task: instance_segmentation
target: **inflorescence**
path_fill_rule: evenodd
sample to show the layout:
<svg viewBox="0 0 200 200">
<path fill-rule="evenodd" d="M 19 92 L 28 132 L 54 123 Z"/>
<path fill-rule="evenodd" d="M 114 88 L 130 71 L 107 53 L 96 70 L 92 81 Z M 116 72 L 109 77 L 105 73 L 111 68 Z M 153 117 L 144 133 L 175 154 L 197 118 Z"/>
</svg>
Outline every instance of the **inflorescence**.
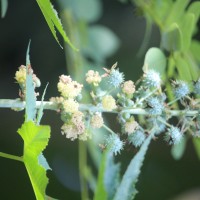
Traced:
<svg viewBox="0 0 200 200">
<path fill-rule="evenodd" d="M 83 84 L 76 82 L 70 76 L 64 75 L 60 76 L 57 86 L 60 96 L 51 98 L 50 101 L 57 105 L 57 110 L 61 115 L 61 119 L 63 122 L 60 132 L 72 141 L 76 139 L 85 140 L 92 138 L 92 134 L 96 132 L 92 129 L 106 128 L 110 133 L 105 140 L 105 147 L 108 147 L 115 154 L 120 153 L 126 144 L 131 144 L 137 147 L 141 146 L 147 136 L 153 131 L 155 138 L 163 132 L 165 141 L 173 145 L 179 144 L 187 132 L 193 136 L 200 136 L 194 133 L 200 118 L 199 114 L 200 102 L 198 98 L 200 94 L 200 79 L 190 84 L 181 80 L 172 80 L 174 99 L 168 99 L 164 91 L 160 74 L 156 71 L 151 69 L 147 70 L 138 82 L 136 86 L 132 80 L 126 80 L 123 73 L 118 70 L 116 62 L 111 69 L 104 68 L 105 73 L 101 75 L 98 71 L 90 70 L 86 73 L 86 82 L 91 88 L 90 94 L 92 104 L 81 104 Z M 108 112 L 117 114 L 117 120 L 121 126 L 121 133 L 115 133 L 104 124 L 103 113 Z M 26 90 L 25 86 L 26 78 L 26 67 L 21 65 L 15 75 L 15 79 L 20 86 L 20 97 L 23 102 Z M 41 83 L 34 73 L 33 78 L 34 86 L 39 87 Z M 139 117 L 132 111 L 138 109 L 144 110 L 142 116 Z M 190 111 L 196 111 L 194 115 L 186 115 Z M 181 107 L 181 110 L 175 111 L 175 105 Z M 176 125 L 173 119 L 176 114 L 177 118 Z"/>
</svg>

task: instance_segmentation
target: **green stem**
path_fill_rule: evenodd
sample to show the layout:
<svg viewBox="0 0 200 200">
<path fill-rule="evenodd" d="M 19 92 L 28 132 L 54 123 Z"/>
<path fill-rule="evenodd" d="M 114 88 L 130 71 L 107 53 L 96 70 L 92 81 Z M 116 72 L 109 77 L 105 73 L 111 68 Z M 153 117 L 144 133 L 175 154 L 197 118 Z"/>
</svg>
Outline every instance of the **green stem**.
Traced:
<svg viewBox="0 0 200 200">
<path fill-rule="evenodd" d="M 23 162 L 23 158 L 18 156 L 13 155 L 1 152 L 0 151 L 0 156 L 6 158 L 14 160 Z"/>
<path fill-rule="evenodd" d="M 80 177 L 81 193 L 81 200 L 87 200 L 89 199 L 88 192 L 88 188 L 86 179 L 84 177 L 85 172 L 87 165 L 87 152 L 86 143 L 82 142 L 84 141 L 79 141 L 79 167 Z"/>
</svg>

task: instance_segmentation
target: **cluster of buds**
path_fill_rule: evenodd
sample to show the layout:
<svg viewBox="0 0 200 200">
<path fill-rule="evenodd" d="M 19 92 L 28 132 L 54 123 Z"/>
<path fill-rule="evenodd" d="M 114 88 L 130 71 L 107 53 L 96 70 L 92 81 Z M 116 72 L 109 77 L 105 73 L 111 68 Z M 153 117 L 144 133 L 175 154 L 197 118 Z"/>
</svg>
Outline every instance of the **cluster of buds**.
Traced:
<svg viewBox="0 0 200 200">
<path fill-rule="evenodd" d="M 41 85 L 40 79 L 35 75 L 37 74 L 34 74 L 32 69 L 30 65 L 26 67 L 27 66 L 21 65 L 18 69 L 18 71 L 16 71 L 15 76 L 16 77 L 14 77 L 18 84 L 19 84 L 20 88 L 19 95 L 21 100 L 25 100 L 26 88 L 26 81 L 27 73 L 32 74 L 33 84 L 34 84 L 34 88 L 42 86 Z M 38 96 L 38 93 L 35 93 L 36 96 Z"/>
</svg>

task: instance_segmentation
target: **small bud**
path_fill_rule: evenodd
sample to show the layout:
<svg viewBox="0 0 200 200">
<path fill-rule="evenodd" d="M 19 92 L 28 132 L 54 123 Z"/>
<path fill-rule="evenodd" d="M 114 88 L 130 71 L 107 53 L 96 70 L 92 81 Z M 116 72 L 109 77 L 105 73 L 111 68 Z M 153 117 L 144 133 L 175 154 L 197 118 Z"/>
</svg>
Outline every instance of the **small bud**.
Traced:
<svg viewBox="0 0 200 200">
<path fill-rule="evenodd" d="M 128 95 L 132 95 L 135 91 L 135 86 L 133 82 L 134 81 L 128 80 L 130 81 L 125 81 L 122 86 L 122 89 L 123 93 L 127 94 Z"/>
<path fill-rule="evenodd" d="M 74 99 L 66 99 L 68 100 L 64 100 L 63 105 L 64 111 L 68 113 L 74 113 L 78 111 L 79 105 Z"/>
<path fill-rule="evenodd" d="M 88 84 L 93 84 L 94 86 L 98 86 L 101 81 L 102 78 L 101 77 L 99 74 L 99 72 L 91 70 L 89 70 L 86 74 L 86 82 L 90 83 Z"/>
<path fill-rule="evenodd" d="M 144 82 L 147 87 L 152 87 L 159 88 L 161 85 L 161 81 L 160 74 L 157 72 L 153 70 L 148 70 L 144 75 Z"/>
<path fill-rule="evenodd" d="M 118 135 L 113 133 L 114 134 L 110 134 L 106 140 L 106 145 L 110 150 L 110 151 L 116 155 L 123 149 L 124 144 L 120 139 Z"/>
<path fill-rule="evenodd" d="M 188 84 L 184 81 L 174 81 L 173 83 L 174 89 L 174 93 L 175 97 L 179 99 L 184 97 L 190 93 L 190 90 Z"/>
<path fill-rule="evenodd" d="M 139 124 L 133 119 L 135 118 L 132 118 L 124 124 L 124 131 L 128 134 L 130 134 L 134 132 L 139 126 Z"/>
<path fill-rule="evenodd" d="M 146 135 L 145 135 L 143 130 L 137 129 L 135 132 L 131 133 L 128 137 L 129 142 L 133 144 L 136 148 L 137 147 L 141 146 L 144 141 L 146 137 Z"/>
<path fill-rule="evenodd" d="M 92 127 L 97 128 L 101 128 L 102 127 L 104 122 L 102 117 L 101 114 L 96 113 L 96 114 L 92 116 L 91 121 L 92 122 L 90 122 Z"/>
<path fill-rule="evenodd" d="M 102 105 L 104 109 L 110 111 L 116 108 L 117 108 L 115 99 L 110 95 L 107 95 L 103 97 L 102 100 Z"/>
</svg>

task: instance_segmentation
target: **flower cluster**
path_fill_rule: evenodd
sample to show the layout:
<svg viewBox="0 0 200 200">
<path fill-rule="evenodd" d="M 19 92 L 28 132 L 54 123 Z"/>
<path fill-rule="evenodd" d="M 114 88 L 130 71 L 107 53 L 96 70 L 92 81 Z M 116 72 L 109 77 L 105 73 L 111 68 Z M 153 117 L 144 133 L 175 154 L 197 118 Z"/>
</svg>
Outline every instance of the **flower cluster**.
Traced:
<svg viewBox="0 0 200 200">
<path fill-rule="evenodd" d="M 172 86 L 174 94 L 174 99 L 167 97 L 162 87 L 162 81 L 159 73 L 151 69 L 146 71 L 139 81 L 136 81 L 136 86 L 132 80 L 125 81 L 124 74 L 119 71 L 115 63 L 111 69 L 104 68 L 105 73 L 101 75 L 98 71 L 89 70 L 86 74 L 85 79 L 90 86 L 91 104 L 80 104 L 83 85 L 73 80 L 70 76 L 62 75 L 59 77 L 59 81 L 57 85 L 60 96 L 51 98 L 50 101 L 54 102 L 63 122 L 61 129 L 61 133 L 71 140 L 79 139 L 86 140 L 92 136 L 92 131 L 95 133 L 94 129 L 100 128 L 104 128 L 110 133 L 105 141 L 105 147 L 109 148 L 114 154 L 119 154 L 127 142 L 136 147 L 141 146 L 147 136 L 153 132 L 154 136 L 158 137 L 162 133 L 164 133 L 164 138 L 169 144 L 176 145 L 180 143 L 186 132 L 192 133 L 198 128 L 197 134 L 192 134 L 195 138 L 200 136 L 199 126 L 200 118 L 199 116 L 200 102 L 197 98 L 200 93 L 200 79 L 193 83 L 189 83 L 179 80 L 172 81 Z M 121 133 L 116 134 L 108 127 L 104 123 L 102 115 L 105 112 L 117 114 L 117 120 L 121 126 Z M 20 87 L 25 89 L 26 81 L 26 67 L 22 65 L 16 73 L 15 78 L 20 85 Z M 35 88 L 40 85 L 39 79 L 32 73 Z M 178 126 L 170 123 L 175 115 L 178 119 Z M 183 110 L 173 110 L 177 101 Z M 195 96 L 189 97 L 190 92 Z M 144 116 L 138 117 L 139 114 Z"/>
</svg>

